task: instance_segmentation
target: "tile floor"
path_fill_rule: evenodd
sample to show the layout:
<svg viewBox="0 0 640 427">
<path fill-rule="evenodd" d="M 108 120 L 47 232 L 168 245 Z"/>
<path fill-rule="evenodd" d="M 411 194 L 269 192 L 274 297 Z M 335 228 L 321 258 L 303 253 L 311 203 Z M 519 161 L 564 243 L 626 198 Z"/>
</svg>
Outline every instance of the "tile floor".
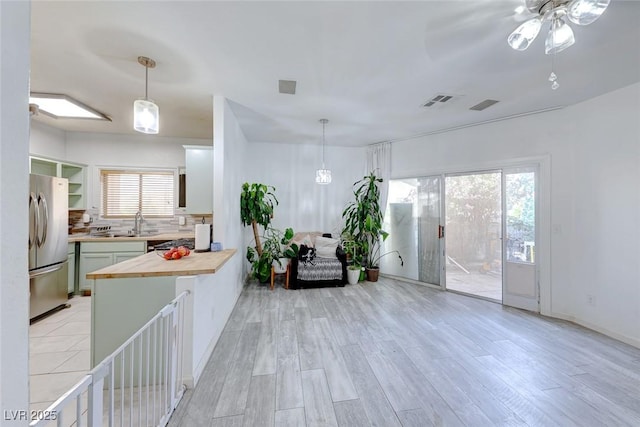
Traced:
<svg viewBox="0 0 640 427">
<path fill-rule="evenodd" d="M 29 329 L 30 403 L 30 410 L 44 410 L 52 403 L 79 381 L 90 369 L 90 334 L 91 312 L 91 298 L 76 296 L 68 301 L 71 307 L 59 311 L 31 325 Z"/>
</svg>

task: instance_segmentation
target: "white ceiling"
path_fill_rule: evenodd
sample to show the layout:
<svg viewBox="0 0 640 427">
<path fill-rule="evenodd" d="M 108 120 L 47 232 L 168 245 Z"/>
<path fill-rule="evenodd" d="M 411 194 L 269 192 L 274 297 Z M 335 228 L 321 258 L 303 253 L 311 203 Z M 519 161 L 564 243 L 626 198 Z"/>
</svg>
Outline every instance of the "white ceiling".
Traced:
<svg viewBox="0 0 640 427">
<path fill-rule="evenodd" d="M 553 92 L 548 81 L 552 57 L 545 55 L 543 33 L 526 52 L 513 51 L 505 39 L 526 16 L 517 16 L 513 10 L 525 0 L 439 1 L 253 2 L 185 1 L 32 1 L 31 91 L 65 93 L 110 116 L 114 121 L 53 120 L 41 114 L 37 119 L 65 130 L 132 134 L 132 102 L 144 95 L 144 68 L 136 60 L 141 55 L 153 58 L 158 66 L 149 71 L 149 96 L 159 105 L 161 114 L 160 136 L 212 138 L 212 95 L 228 97 L 249 142 L 320 143 L 322 132 L 319 118 L 329 118 L 325 136 L 328 145 L 361 146 L 579 102 L 624 86 L 640 81 L 640 1 L 613 1 L 601 19 L 586 27 L 573 26 L 577 44 L 558 54 L 554 63 L 561 87 Z M 432 110 L 420 106 L 439 93 L 457 95 L 452 101 Z M 296 95 L 278 94 L 278 79 L 297 80 Z M 501 101 L 483 112 L 472 111 L 468 108 L 488 98 Z"/>
</svg>

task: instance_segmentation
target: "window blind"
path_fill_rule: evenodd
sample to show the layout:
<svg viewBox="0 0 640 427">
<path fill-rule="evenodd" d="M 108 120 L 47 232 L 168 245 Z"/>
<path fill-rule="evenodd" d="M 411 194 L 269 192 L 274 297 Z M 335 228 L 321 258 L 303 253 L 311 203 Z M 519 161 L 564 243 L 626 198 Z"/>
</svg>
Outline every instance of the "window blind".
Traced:
<svg viewBox="0 0 640 427">
<path fill-rule="evenodd" d="M 134 217 L 139 210 L 146 217 L 172 217 L 174 213 L 174 173 L 169 171 L 136 171 L 114 170 L 101 170 L 102 202 L 102 216 L 108 218 L 117 218 Z"/>
</svg>

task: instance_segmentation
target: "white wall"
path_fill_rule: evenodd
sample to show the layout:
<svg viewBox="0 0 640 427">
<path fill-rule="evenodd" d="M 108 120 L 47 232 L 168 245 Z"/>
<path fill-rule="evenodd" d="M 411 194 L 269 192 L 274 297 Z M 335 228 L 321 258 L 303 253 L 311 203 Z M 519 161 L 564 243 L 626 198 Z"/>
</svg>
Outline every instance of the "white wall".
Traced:
<svg viewBox="0 0 640 427">
<path fill-rule="evenodd" d="M 175 138 L 150 135 L 128 135 L 97 133 L 66 132 L 66 151 L 64 160 L 88 165 L 88 180 L 87 184 L 90 191 L 87 208 L 100 207 L 99 168 L 108 166 L 145 168 L 144 167 L 177 169 L 185 166 L 185 151 L 182 145 L 211 145 L 213 141 L 204 139 Z"/>
<path fill-rule="evenodd" d="M 66 152 L 66 138 L 65 131 L 57 129 L 37 121 L 37 119 L 33 119 L 31 122 L 31 127 L 29 145 L 29 152 L 34 155 L 52 158 L 52 159 L 65 160 Z"/>
<path fill-rule="evenodd" d="M 230 269 L 225 273 L 229 278 L 235 278 L 236 292 L 235 299 L 239 296 L 243 286 L 245 274 L 244 263 L 239 261 L 245 256 L 243 231 L 240 216 L 240 205 L 239 198 L 242 181 L 244 182 L 246 170 L 244 166 L 248 144 L 236 118 L 226 99 L 221 96 L 214 96 L 213 100 L 214 116 L 214 132 L 213 205 L 214 216 L 213 227 L 213 240 L 222 242 L 224 248 L 236 248 L 238 251 L 233 260 L 226 268 Z"/>
<path fill-rule="evenodd" d="M 28 214 L 26 200 L 28 192 L 29 117 L 28 108 L 30 53 L 30 3 L 0 1 L 0 38 L 2 45 L 0 64 L 0 163 L 0 234 L 0 322 L 0 407 L 3 415 L 2 425 L 27 425 L 29 419 L 28 362 L 29 358 L 28 347 L 29 308 L 28 301 L 28 263 L 26 247 L 28 224 Z M 22 419 L 11 420 L 18 411 L 24 411 Z"/>
<path fill-rule="evenodd" d="M 247 182 L 258 182 L 274 186 L 279 205 L 275 209 L 272 225 L 280 229 L 291 227 L 296 231 L 320 231 L 339 235 L 342 228 L 341 214 L 346 205 L 352 198 L 352 184 L 364 176 L 366 147 L 351 147 L 325 146 L 325 163 L 332 173 L 332 183 L 327 185 L 319 185 L 315 183 L 315 172 L 321 165 L 321 146 L 310 144 L 251 143 L 243 167 L 246 172 Z"/>
<path fill-rule="evenodd" d="M 550 224 L 545 231 L 551 244 L 549 284 L 541 283 L 541 291 L 550 293 L 541 297 L 549 302 L 550 314 L 578 322 L 640 347 L 640 227 L 640 83 L 630 86 L 565 109 L 398 142 L 392 145 L 392 177 L 401 177 L 427 175 L 433 173 L 462 171 L 470 168 L 497 165 L 519 158 L 548 155 L 551 163 L 550 182 Z M 594 295 L 594 305 L 587 304 L 587 295 Z"/>
</svg>

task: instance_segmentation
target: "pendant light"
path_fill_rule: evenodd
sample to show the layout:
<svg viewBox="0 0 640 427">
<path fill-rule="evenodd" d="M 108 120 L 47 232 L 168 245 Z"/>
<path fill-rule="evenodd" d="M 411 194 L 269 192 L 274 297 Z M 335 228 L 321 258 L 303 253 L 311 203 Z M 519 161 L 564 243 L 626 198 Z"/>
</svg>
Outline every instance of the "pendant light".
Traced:
<svg viewBox="0 0 640 427">
<path fill-rule="evenodd" d="M 148 68 L 155 68 L 156 64 L 154 60 L 143 56 L 138 56 L 138 62 L 145 67 L 145 95 L 144 99 L 139 99 L 134 101 L 134 130 L 147 134 L 157 134 L 159 130 L 159 108 L 152 100 L 148 99 Z"/>
<path fill-rule="evenodd" d="M 325 152 L 325 126 L 328 122 L 328 119 L 319 119 L 320 123 L 322 123 L 323 130 L 322 143 L 322 168 L 316 171 L 316 183 L 324 185 L 331 183 L 332 178 L 331 175 L 331 170 L 325 168 L 324 154 Z"/>
</svg>

